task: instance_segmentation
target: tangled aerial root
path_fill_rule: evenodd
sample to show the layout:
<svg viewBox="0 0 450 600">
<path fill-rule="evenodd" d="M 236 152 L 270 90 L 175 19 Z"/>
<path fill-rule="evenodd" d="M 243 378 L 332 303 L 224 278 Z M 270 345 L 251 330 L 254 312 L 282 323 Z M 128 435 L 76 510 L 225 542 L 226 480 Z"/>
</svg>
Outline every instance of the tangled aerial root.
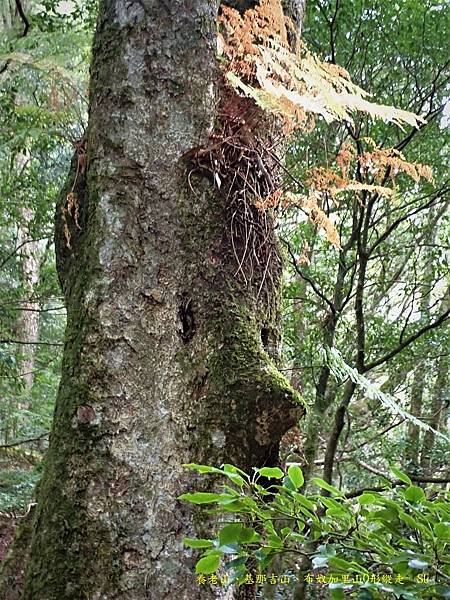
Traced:
<svg viewBox="0 0 450 600">
<path fill-rule="evenodd" d="M 236 262 L 236 276 L 241 278 L 246 284 L 257 285 L 257 298 L 264 289 L 273 285 L 274 274 L 278 272 L 281 264 L 274 232 L 274 220 L 272 212 L 264 207 L 276 205 L 271 199 L 279 199 L 281 182 L 279 167 L 280 162 L 275 153 L 276 146 L 284 139 L 281 135 L 277 141 L 274 134 L 274 119 L 266 115 L 255 103 L 252 99 L 239 96 L 235 91 L 227 87 L 224 91 L 218 114 L 218 122 L 215 132 L 210 135 L 210 144 L 190 151 L 186 156 L 192 162 L 192 171 L 208 175 L 225 200 L 230 240 Z"/>
</svg>

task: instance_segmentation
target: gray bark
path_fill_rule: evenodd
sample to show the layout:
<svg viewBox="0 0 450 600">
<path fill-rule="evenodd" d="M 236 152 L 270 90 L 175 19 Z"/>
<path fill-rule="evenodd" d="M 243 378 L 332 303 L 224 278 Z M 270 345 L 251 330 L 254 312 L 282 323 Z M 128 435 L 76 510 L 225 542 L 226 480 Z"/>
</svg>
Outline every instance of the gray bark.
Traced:
<svg viewBox="0 0 450 600">
<path fill-rule="evenodd" d="M 257 269 L 251 284 L 239 277 L 230 237 L 230 221 L 225 196 L 215 192 L 209 179 L 192 171 L 180 157 L 192 149 L 206 144 L 215 124 L 219 76 L 215 61 L 217 3 L 211 0 L 136 1 L 102 0 L 93 50 L 86 172 L 74 164 L 57 212 L 56 242 L 59 277 L 66 297 L 68 316 L 62 375 L 44 476 L 39 487 L 31 548 L 21 600 L 129 600 L 215 597 L 215 591 L 197 584 L 194 571 L 195 557 L 183 547 L 183 537 L 204 533 L 198 510 L 177 500 L 180 493 L 207 485 L 197 481 L 181 466 L 188 462 L 218 464 L 231 461 L 244 469 L 276 462 L 279 439 L 304 411 L 298 396 L 276 368 L 272 351 L 279 341 L 278 311 L 280 260 L 275 248 L 270 262 Z M 70 248 L 60 215 L 73 192 L 78 214 L 66 211 Z M 6 567 L 6 598 L 18 583 L 9 560 Z M 274 284 L 261 286 L 268 269 Z"/>
<path fill-rule="evenodd" d="M 25 297 L 18 322 L 18 337 L 24 344 L 19 346 L 18 351 L 21 356 L 21 376 L 24 382 L 26 393 L 31 392 L 34 377 L 35 349 L 34 343 L 38 341 L 39 319 L 39 303 L 33 299 L 34 293 L 39 280 L 39 243 L 31 240 L 29 225 L 33 215 L 32 210 L 25 207 L 21 209 L 22 222 L 19 226 L 18 245 L 21 246 L 20 253 L 22 264 L 22 283 L 25 293 Z"/>
<path fill-rule="evenodd" d="M 449 385 L 450 359 L 448 353 L 445 353 L 439 357 L 436 368 L 436 374 L 431 395 L 431 404 L 429 418 L 428 422 L 434 430 L 439 431 L 445 429 L 446 421 L 446 410 L 448 411 L 450 396 Z M 426 431 L 424 435 L 421 450 L 420 465 L 422 470 L 426 472 L 433 468 L 440 468 L 442 465 L 442 460 L 437 456 L 433 456 L 433 451 L 435 444 L 435 435 L 433 431 Z M 442 309 L 445 311 L 450 303 L 450 288 L 448 288 L 445 296 L 441 304 Z"/>
<path fill-rule="evenodd" d="M 15 0 L 1 0 L 0 19 L 0 31 L 6 31 L 10 30 L 15 19 L 16 13 Z"/>
</svg>

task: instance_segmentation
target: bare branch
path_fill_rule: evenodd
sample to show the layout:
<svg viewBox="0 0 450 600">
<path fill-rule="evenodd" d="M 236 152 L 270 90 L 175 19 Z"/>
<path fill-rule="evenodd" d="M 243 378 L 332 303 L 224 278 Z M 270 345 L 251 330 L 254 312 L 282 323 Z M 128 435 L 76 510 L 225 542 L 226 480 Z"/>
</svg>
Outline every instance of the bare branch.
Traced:
<svg viewBox="0 0 450 600">
<path fill-rule="evenodd" d="M 64 344 L 63 343 L 51 342 L 43 341 L 35 342 L 31 342 L 5 338 L 7 339 L 0 339 L 0 344 L 11 344 L 32 345 L 38 345 L 59 346 L 63 346 Z"/>
<path fill-rule="evenodd" d="M 18 441 L 6 444 L 0 444 L 0 448 L 10 448 L 37 441 L 39 441 L 49 436 L 50 432 L 44 432 L 44 433 L 36 437 Z"/>
<path fill-rule="evenodd" d="M 418 330 L 417 332 L 406 339 L 391 351 L 364 366 L 363 372 L 365 373 L 386 362 L 392 358 L 427 332 L 438 327 L 450 318 L 450 309 L 448 309 L 436 319 L 432 322 Z"/>
</svg>

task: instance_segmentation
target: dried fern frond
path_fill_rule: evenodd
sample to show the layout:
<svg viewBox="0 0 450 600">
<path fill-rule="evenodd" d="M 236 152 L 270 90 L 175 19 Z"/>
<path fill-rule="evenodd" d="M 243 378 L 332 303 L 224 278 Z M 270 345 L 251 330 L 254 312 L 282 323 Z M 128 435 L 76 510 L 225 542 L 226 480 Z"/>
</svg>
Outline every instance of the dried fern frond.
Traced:
<svg viewBox="0 0 450 600">
<path fill-rule="evenodd" d="M 316 192 L 311 191 L 308 196 L 300 194 L 288 193 L 284 194 L 283 199 L 283 203 L 287 205 L 294 205 L 298 206 L 308 214 L 309 219 L 323 231 L 328 241 L 337 248 L 341 249 L 339 234 L 332 222 L 321 208 L 318 203 L 319 198 Z"/>
<path fill-rule="evenodd" d="M 311 189 L 320 192 L 325 192 L 335 199 L 336 195 L 350 191 L 366 191 L 379 194 L 380 196 L 391 197 L 395 196 L 395 190 L 391 188 L 380 185 L 375 185 L 353 180 L 349 180 L 345 177 L 339 175 L 330 169 L 322 167 L 318 167 L 310 169 L 307 181 L 307 186 Z M 346 169 L 349 168 L 347 164 Z"/>
<path fill-rule="evenodd" d="M 382 178 L 387 168 L 390 168 L 390 178 L 395 181 L 395 176 L 400 172 L 404 173 L 416 182 L 420 181 L 420 179 L 425 179 L 430 182 L 433 182 L 433 173 L 430 166 L 419 163 L 412 163 L 406 160 L 402 153 L 394 148 L 389 148 L 381 149 L 375 146 L 372 151 L 363 153 L 358 159 L 363 171 L 371 172 L 375 178 Z"/>
<path fill-rule="evenodd" d="M 364 112 L 375 118 L 394 123 L 401 127 L 405 123 L 416 128 L 425 120 L 408 111 L 367 101 L 368 93 L 352 82 L 348 73 L 341 67 L 324 62 L 308 50 L 304 44 L 296 43 L 296 53 L 289 47 L 285 20 L 279 0 L 262 0 L 258 8 L 249 10 L 242 17 L 237 11 L 224 7 L 220 20 L 222 29 L 221 46 L 223 55 L 228 59 L 227 72 L 228 80 L 235 89 L 254 99 L 263 110 L 283 117 L 286 130 L 304 126 L 307 112 L 322 116 L 328 123 L 337 120 L 353 123 L 352 115 L 356 112 Z"/>
</svg>

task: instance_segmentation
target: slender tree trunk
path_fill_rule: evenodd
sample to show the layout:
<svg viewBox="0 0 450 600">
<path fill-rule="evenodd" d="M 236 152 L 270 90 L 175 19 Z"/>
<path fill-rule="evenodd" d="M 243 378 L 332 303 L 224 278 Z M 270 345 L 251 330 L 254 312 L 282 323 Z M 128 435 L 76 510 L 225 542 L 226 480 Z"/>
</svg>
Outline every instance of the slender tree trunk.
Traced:
<svg viewBox="0 0 450 600">
<path fill-rule="evenodd" d="M 444 354 L 440 357 L 438 362 L 436 378 L 432 395 L 432 400 L 429 423 L 433 429 L 439 431 L 441 427 L 442 419 L 445 408 L 449 403 L 449 388 L 448 384 L 449 378 L 449 356 Z M 432 458 L 435 441 L 435 435 L 433 431 L 425 431 L 421 452 L 421 461 L 420 465 L 423 471 L 431 471 L 432 466 L 439 466 L 440 461 L 433 460 Z"/>
<path fill-rule="evenodd" d="M 410 393 L 410 404 L 409 409 L 410 413 L 419 418 L 422 418 L 422 410 L 424 394 L 426 383 L 427 365 L 426 358 L 423 358 L 415 368 Z M 405 460 L 405 468 L 410 472 L 415 473 L 418 467 L 420 447 L 420 428 L 411 421 L 408 425 L 408 436 Z"/>
<path fill-rule="evenodd" d="M 75 163 L 57 212 L 56 239 L 59 275 L 66 298 L 68 317 L 62 375 L 44 476 L 39 487 L 30 558 L 21 600 L 129 600 L 214 597 L 215 592 L 197 584 L 194 571 L 195 558 L 182 546 L 183 537 L 195 535 L 203 521 L 197 510 L 177 500 L 178 495 L 199 484 L 181 465 L 188 462 L 221 464 L 225 459 L 244 468 L 276 462 L 278 440 L 303 412 L 298 396 L 277 369 L 271 357 L 279 341 L 279 281 L 281 265 L 274 238 L 269 262 L 255 269 L 251 284 L 238 276 L 230 232 L 230 216 L 225 196 L 214 192 L 211 182 L 194 171 L 181 157 L 192 149 L 206 144 L 215 124 L 219 81 L 215 57 L 217 4 L 211 0 L 136 1 L 102 0 L 94 43 L 87 145 L 87 169 Z"/>
<path fill-rule="evenodd" d="M 436 375 L 432 392 L 429 423 L 433 429 L 439 431 L 445 424 L 445 410 L 449 405 L 450 396 L 449 385 L 450 359 L 448 354 L 445 353 L 439 357 L 436 369 Z M 439 461 L 433 460 L 433 450 L 435 442 L 435 434 L 431 431 L 426 431 L 424 435 L 420 455 L 420 466 L 423 471 L 429 471 L 434 466 L 439 466 Z M 450 302 L 450 288 L 448 288 L 445 298 L 441 304 L 442 310 L 446 310 Z"/>
<path fill-rule="evenodd" d="M 39 277 L 38 243 L 31 241 L 29 226 L 33 216 L 33 211 L 24 205 L 20 210 L 21 219 L 19 223 L 17 241 L 19 248 L 19 253 L 22 263 L 22 283 L 26 297 L 17 323 L 18 337 L 25 344 L 19 344 L 17 351 L 26 393 L 31 391 L 33 380 L 34 357 L 35 347 L 32 343 L 37 341 L 39 319 L 38 304 L 30 300 Z M 20 16 L 15 0 L 0 0 L 0 34 L 9 35 L 20 22 Z M 14 160 L 14 165 L 19 179 L 26 168 L 28 159 L 25 151 L 16 153 Z M 29 10 L 29 0 L 23 0 L 20 5 L 23 12 Z M 15 96 L 16 103 L 19 94 Z"/>
<path fill-rule="evenodd" d="M 25 297 L 18 322 L 18 338 L 24 343 L 19 346 L 18 351 L 22 358 L 20 362 L 21 368 L 21 375 L 25 385 L 25 391 L 28 396 L 33 386 L 33 374 L 35 358 L 35 343 L 38 339 L 39 319 L 39 303 L 33 299 L 34 293 L 39 280 L 39 243 L 32 240 L 29 228 L 33 213 L 29 208 L 21 209 L 22 222 L 19 227 L 18 245 L 21 246 L 20 253 L 22 264 L 22 281 Z"/>
<path fill-rule="evenodd" d="M 430 316 L 430 308 L 432 285 L 434 274 L 433 256 L 431 251 L 431 247 L 435 242 L 437 231 L 435 211 L 430 211 L 428 218 L 430 227 L 427 238 L 429 246 L 425 252 L 423 268 L 426 275 L 419 308 L 421 322 L 428 323 Z M 410 394 L 410 413 L 420 419 L 423 411 L 424 394 L 426 387 L 427 365 L 427 357 L 423 357 L 416 366 L 413 377 Z M 417 471 L 419 467 L 420 441 L 420 428 L 411 421 L 408 425 L 408 436 L 406 452 L 406 468 L 413 473 Z"/>
<path fill-rule="evenodd" d="M 14 0 L 1 0 L 0 5 L 0 32 L 9 30 L 12 26 L 15 19 L 16 9 Z"/>
<path fill-rule="evenodd" d="M 22 18 L 19 11 L 19 3 L 22 12 L 26 15 L 30 6 L 30 0 L 20 0 L 20 3 L 15 0 L 0 0 L 0 34 L 3 32 L 10 33 L 12 29 L 18 29 L 22 21 Z"/>
</svg>

